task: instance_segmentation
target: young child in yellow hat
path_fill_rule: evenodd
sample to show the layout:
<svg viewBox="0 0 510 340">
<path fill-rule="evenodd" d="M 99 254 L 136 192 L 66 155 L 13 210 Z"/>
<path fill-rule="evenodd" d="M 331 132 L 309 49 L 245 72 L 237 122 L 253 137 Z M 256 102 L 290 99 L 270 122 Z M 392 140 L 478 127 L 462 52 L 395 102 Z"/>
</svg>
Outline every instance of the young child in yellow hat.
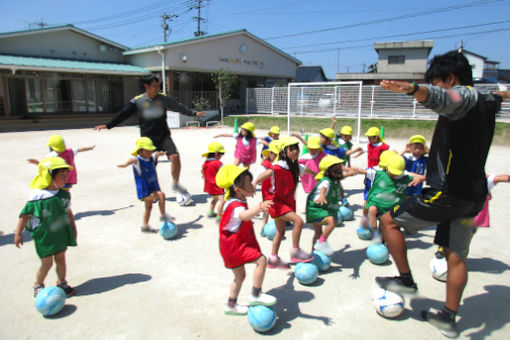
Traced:
<svg viewBox="0 0 510 340">
<path fill-rule="evenodd" d="M 407 171 L 421 175 L 425 175 L 426 171 L 427 163 L 428 159 L 427 155 L 426 139 L 421 135 L 414 135 L 410 137 L 409 142 L 406 147 L 401 153 L 404 158 L 406 162 L 406 169 Z M 417 184 L 419 185 L 409 187 L 407 193 L 408 196 L 417 196 L 421 193 L 422 189 L 423 183 Z"/>
<path fill-rule="evenodd" d="M 30 184 L 31 191 L 29 199 L 20 214 L 15 233 L 14 242 L 19 249 L 23 242 L 22 230 L 27 229 L 31 233 L 37 254 L 41 260 L 41 264 L 36 273 L 36 280 L 34 286 L 34 298 L 44 287 L 44 281 L 54 261 L 56 265 L 57 285 L 62 288 L 68 297 L 74 294 L 74 289 L 67 284 L 66 277 L 67 269 L 65 255 L 68 246 L 76 246 L 77 232 L 73 214 L 70 205 L 70 194 L 62 189 L 66 183 L 67 176 L 72 167 L 59 157 L 50 157 L 42 159 L 38 166 L 38 173 Z"/>
<path fill-rule="evenodd" d="M 260 139 L 256 138 L 254 134 L 255 128 L 254 124 L 250 122 L 247 122 L 241 125 L 241 131 L 238 133 L 224 133 L 214 136 L 214 138 L 223 137 L 233 137 L 236 141 L 234 156 L 234 164 L 238 165 L 242 164 L 244 167 L 249 168 L 251 164 L 255 163 L 256 159 L 256 149 L 257 145 L 262 144 L 266 145 L 270 144 Z"/>
<path fill-rule="evenodd" d="M 166 155 L 166 151 L 155 151 L 156 148 L 150 138 L 146 137 L 140 137 L 136 139 L 136 147 L 131 154 L 135 157 L 130 159 L 123 164 L 118 165 L 119 168 L 125 168 L 132 165 L 137 192 L 137 198 L 145 203 L 145 210 L 143 216 L 143 223 L 141 227 L 141 232 L 151 233 L 155 233 L 159 231 L 149 226 L 149 221 L 153 203 L 159 202 L 159 208 L 161 215 L 160 220 L 165 222 L 174 220 L 175 219 L 166 213 L 165 200 L 165 193 L 160 188 L 157 176 L 156 167 L 158 156 Z"/>
<path fill-rule="evenodd" d="M 216 217 L 218 222 L 221 215 L 221 210 L 223 205 L 224 197 L 223 198 L 224 190 L 216 185 L 216 175 L 223 163 L 220 160 L 225 152 L 223 145 L 217 142 L 211 142 L 208 146 L 208 151 L 202 154 L 205 160 L 202 166 L 202 176 L 204 180 L 204 192 L 208 193 L 212 198 L 207 216 L 212 218 Z M 217 212 L 215 212 L 215 207 L 218 202 L 221 202 L 218 206 Z"/>
<path fill-rule="evenodd" d="M 74 159 L 77 153 L 82 152 L 93 150 L 95 146 L 75 148 L 67 148 L 64 140 L 62 136 L 58 135 L 53 135 L 49 137 L 47 145 L 51 151 L 45 157 L 60 157 L 64 159 L 68 165 L 72 166 L 72 170 L 68 170 L 68 177 L 65 185 L 63 189 L 66 190 L 70 190 L 74 184 L 77 184 L 77 172 L 75 163 Z M 37 165 L 40 162 L 36 159 L 31 158 L 27 160 L 30 163 Z"/>
<path fill-rule="evenodd" d="M 276 298 L 261 291 L 267 265 L 267 259 L 262 253 L 254 233 L 252 219 L 262 211 L 267 211 L 273 201 L 265 201 L 254 207 L 248 208 L 247 197 L 252 197 L 255 193 L 255 188 L 252 182 L 253 177 L 248 170 L 233 164 L 229 164 L 220 168 L 216 176 L 216 183 L 221 188 L 226 189 L 226 199 L 219 227 L 219 247 L 225 266 L 233 271 L 234 279 L 231 284 L 228 301 L 224 306 L 224 313 L 231 315 L 243 315 L 248 313 L 248 306 L 237 305 L 237 298 L 246 274 L 244 264 L 253 263 L 257 266 L 254 271 L 253 286 L 249 301 L 250 305 L 261 305 L 272 306 L 277 302 Z"/>
<path fill-rule="evenodd" d="M 277 126 L 272 126 L 270 130 L 266 136 L 260 138 L 262 143 L 263 144 L 261 157 L 264 159 L 264 157 L 263 152 L 268 149 L 270 143 L 275 140 L 278 140 L 280 135 L 280 128 Z"/>
</svg>

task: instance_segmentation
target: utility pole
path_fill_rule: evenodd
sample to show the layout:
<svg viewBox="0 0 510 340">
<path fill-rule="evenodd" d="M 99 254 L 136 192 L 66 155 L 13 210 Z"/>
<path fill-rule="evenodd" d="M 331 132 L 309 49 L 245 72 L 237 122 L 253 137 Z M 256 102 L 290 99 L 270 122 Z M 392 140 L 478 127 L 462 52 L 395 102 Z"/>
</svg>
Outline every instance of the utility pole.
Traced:
<svg viewBox="0 0 510 340">
<path fill-rule="evenodd" d="M 195 37 L 202 36 L 204 36 L 206 33 L 207 32 L 201 31 L 201 22 L 204 21 L 205 23 L 206 19 L 202 18 L 201 15 L 201 8 L 203 7 L 202 2 L 206 0 L 197 0 L 197 4 L 196 7 L 198 11 L 198 16 L 192 18 L 197 21 L 197 30 L 198 31 L 194 32 Z"/>
<path fill-rule="evenodd" d="M 161 27 L 163 28 L 164 42 L 167 42 L 167 31 L 169 35 L 171 32 L 171 28 L 169 28 L 169 26 L 166 20 L 171 21 L 179 16 L 175 15 L 169 15 L 164 12 L 162 16 L 161 15 L 162 21 Z"/>
</svg>

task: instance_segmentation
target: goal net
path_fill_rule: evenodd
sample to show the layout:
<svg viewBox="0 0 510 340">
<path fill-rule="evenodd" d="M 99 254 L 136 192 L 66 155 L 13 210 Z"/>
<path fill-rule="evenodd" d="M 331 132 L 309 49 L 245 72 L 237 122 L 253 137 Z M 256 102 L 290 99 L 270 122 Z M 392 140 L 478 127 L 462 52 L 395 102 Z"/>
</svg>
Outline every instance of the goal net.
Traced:
<svg viewBox="0 0 510 340">
<path fill-rule="evenodd" d="M 290 122 L 292 116 L 353 116 L 357 117 L 358 125 L 358 134 L 357 139 L 360 139 L 362 101 L 362 81 L 342 81 L 338 82 L 309 82 L 289 83 L 287 89 L 287 116 L 288 118 L 287 127 L 290 134 Z"/>
</svg>

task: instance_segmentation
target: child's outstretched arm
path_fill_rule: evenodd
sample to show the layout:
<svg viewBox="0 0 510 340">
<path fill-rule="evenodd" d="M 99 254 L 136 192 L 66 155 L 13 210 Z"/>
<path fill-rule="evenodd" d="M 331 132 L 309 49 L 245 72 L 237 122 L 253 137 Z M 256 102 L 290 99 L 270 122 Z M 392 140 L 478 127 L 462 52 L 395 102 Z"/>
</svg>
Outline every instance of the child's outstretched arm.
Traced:
<svg viewBox="0 0 510 340">
<path fill-rule="evenodd" d="M 348 177 L 356 175 L 359 173 L 357 168 L 345 167 L 344 165 L 343 170 L 343 178 Z M 366 170 L 365 171 L 366 173 Z"/>
<path fill-rule="evenodd" d="M 260 137 L 258 138 L 264 146 L 269 147 L 269 143 L 263 138 L 265 137 Z"/>
<path fill-rule="evenodd" d="M 330 127 L 331 129 L 335 130 L 336 122 L 337 124 L 337 118 L 334 116 L 332 116 L 331 120 L 332 122 Z"/>
<path fill-rule="evenodd" d="M 303 171 L 303 173 L 307 173 L 312 175 L 315 176 L 317 175 L 317 172 L 313 171 L 311 168 L 307 167 L 305 167 Z"/>
<path fill-rule="evenodd" d="M 96 146 L 97 145 L 95 145 L 88 147 L 84 147 L 78 148 L 78 152 L 82 152 L 89 151 L 93 150 Z"/>
<path fill-rule="evenodd" d="M 223 134 L 219 134 L 213 137 L 213 138 L 224 137 L 233 137 L 233 133 L 221 133 Z"/>
<path fill-rule="evenodd" d="M 37 165 L 39 164 L 39 161 L 36 159 L 31 158 L 27 159 L 27 162 L 32 164 Z"/>
<path fill-rule="evenodd" d="M 154 155 L 156 159 L 161 156 L 163 156 L 167 154 L 167 151 L 156 151 L 154 154 Z"/>
<path fill-rule="evenodd" d="M 17 225 L 14 238 L 14 243 L 18 249 L 22 244 L 23 246 L 23 240 L 22 233 L 23 229 L 26 225 L 30 216 L 31 215 L 25 214 L 20 216 Z"/>
<path fill-rule="evenodd" d="M 326 199 L 326 187 L 323 187 L 320 189 L 319 196 L 314 202 L 318 204 L 323 205 L 328 203 Z"/>
<path fill-rule="evenodd" d="M 307 142 L 302 138 L 300 134 L 293 132 L 292 131 L 291 136 L 296 138 L 302 143 L 306 146 L 307 144 Z"/>
<path fill-rule="evenodd" d="M 246 210 L 245 210 L 239 214 L 239 218 L 244 221 L 247 221 L 251 220 L 261 212 L 267 212 L 270 206 L 273 205 L 273 201 L 268 200 L 268 201 L 261 202 L 259 205 L 253 207 Z"/>
<path fill-rule="evenodd" d="M 130 159 L 126 162 L 124 164 L 120 164 L 116 166 L 120 168 L 125 168 L 129 166 L 130 165 L 137 164 L 137 162 L 138 162 L 136 158 L 132 158 Z"/>
<path fill-rule="evenodd" d="M 502 174 L 498 175 L 496 175 L 493 180 L 495 184 L 503 182 L 510 182 L 510 175 Z"/>
<path fill-rule="evenodd" d="M 419 174 L 411 172 L 407 172 L 405 173 L 413 178 L 411 182 L 407 185 L 410 187 L 419 185 L 421 183 L 426 181 L 426 176 L 424 175 Z"/>
<path fill-rule="evenodd" d="M 264 171 L 251 183 L 256 187 L 258 183 L 262 182 L 263 181 L 267 178 L 273 175 L 273 173 L 274 173 L 272 169 L 268 169 Z"/>
<path fill-rule="evenodd" d="M 346 153 L 346 155 L 350 155 L 354 158 L 356 158 L 363 154 L 364 152 L 362 147 L 357 147 L 357 148 L 349 150 L 350 153 Z"/>
</svg>

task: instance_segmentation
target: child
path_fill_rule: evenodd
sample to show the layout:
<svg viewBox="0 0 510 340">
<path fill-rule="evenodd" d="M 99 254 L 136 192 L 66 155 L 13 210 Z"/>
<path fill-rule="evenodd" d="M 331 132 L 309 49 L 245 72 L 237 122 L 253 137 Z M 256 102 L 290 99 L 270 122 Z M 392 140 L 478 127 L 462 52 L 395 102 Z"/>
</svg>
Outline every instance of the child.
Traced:
<svg viewBox="0 0 510 340">
<path fill-rule="evenodd" d="M 335 137 L 335 133 L 333 129 L 329 128 L 324 129 L 320 130 L 320 139 L 321 145 L 325 153 L 331 155 L 335 156 L 341 159 L 350 155 L 362 152 L 362 148 L 357 148 L 353 150 L 347 150 L 339 146 L 334 139 Z"/>
<path fill-rule="evenodd" d="M 246 274 L 244 264 L 253 263 L 257 266 L 254 271 L 253 286 L 249 301 L 250 305 L 260 305 L 273 306 L 277 301 L 275 297 L 261 292 L 267 264 L 267 258 L 262 254 L 254 233 L 252 219 L 261 211 L 267 211 L 271 205 L 272 201 L 265 201 L 252 208 L 248 208 L 246 201 L 247 197 L 253 197 L 256 188 L 252 185 L 252 174 L 245 168 L 241 168 L 236 165 L 229 164 L 220 168 L 216 176 L 217 186 L 226 189 L 225 204 L 219 227 L 220 237 L 219 243 L 220 247 L 220 252 L 226 267 L 232 269 L 234 275 L 234 279 L 230 287 L 230 292 L 228 300 L 224 307 L 224 313 L 231 315 L 243 315 L 248 313 L 248 307 L 237 304 L 237 298 Z"/>
<path fill-rule="evenodd" d="M 385 213 L 395 206 L 400 204 L 406 197 L 407 189 L 409 184 L 413 179 L 411 176 L 404 174 L 405 166 L 405 161 L 403 157 L 395 153 L 391 153 L 387 161 L 387 166 L 385 171 L 372 169 L 358 169 L 357 172 L 364 174 L 372 181 L 372 185 L 370 189 L 366 203 L 366 208 L 368 211 L 369 222 L 371 227 L 374 232 L 374 242 L 381 242 L 381 238 L 378 229 L 377 218 Z"/>
<path fill-rule="evenodd" d="M 375 127 L 370 127 L 365 134 L 368 138 L 369 142 L 366 147 L 360 148 L 361 152 L 353 156 L 355 158 L 359 157 L 363 152 L 367 152 L 368 168 L 374 167 L 378 165 L 380 156 L 383 151 L 389 150 L 389 145 L 385 143 L 384 139 L 381 136 L 379 128 Z"/>
<path fill-rule="evenodd" d="M 279 248 L 285 232 L 285 221 L 293 222 L 291 262 L 308 262 L 312 260 L 312 256 L 299 248 L 299 244 L 302 228 L 304 223 L 300 216 L 296 214 L 296 202 L 294 197 L 297 184 L 300 173 L 305 170 L 305 166 L 300 167 L 298 162 L 299 152 L 298 140 L 292 137 L 286 137 L 281 139 L 279 159 L 271 168 L 260 174 L 254 183 L 255 185 L 260 182 L 271 176 L 274 176 L 274 187 L 273 204 L 268 211 L 271 216 L 275 221 L 276 227 L 276 234 L 273 239 L 272 252 L 268 262 L 268 267 L 286 269 L 290 268 L 289 264 L 281 260 L 278 254 Z M 312 171 L 308 169 L 306 171 Z"/>
<path fill-rule="evenodd" d="M 279 138 L 280 132 L 280 128 L 277 126 L 273 126 L 268 133 L 268 134 L 269 135 L 262 138 L 261 136 L 261 140 L 266 142 L 268 144 L 263 143 L 262 153 L 266 150 L 268 149 L 270 143 L 274 140 L 278 140 Z M 261 154 L 261 157 L 264 158 L 264 156 L 265 155 Z"/>
<path fill-rule="evenodd" d="M 75 293 L 74 289 L 66 283 L 66 264 L 65 253 L 68 246 L 76 246 L 77 232 L 73 214 L 70 207 L 70 194 L 62 189 L 66 183 L 68 172 L 72 167 L 63 159 L 59 157 L 49 157 L 42 160 L 38 165 L 38 173 L 31 182 L 30 187 L 32 191 L 28 201 L 21 212 L 16 229 L 14 240 L 15 245 L 19 248 L 23 243 L 22 231 L 24 227 L 30 231 L 34 242 L 37 254 L 41 260 L 41 265 L 36 273 L 36 281 L 34 285 L 34 298 L 44 287 L 44 281 L 55 260 L 58 280 L 57 284 L 69 297 Z"/>
<path fill-rule="evenodd" d="M 217 135 L 213 138 L 224 137 L 233 137 L 236 141 L 236 145 L 234 155 L 235 159 L 234 160 L 235 165 L 243 164 L 247 168 L 256 161 L 256 146 L 259 144 L 269 145 L 265 141 L 255 138 L 254 134 L 255 128 L 252 122 L 247 122 L 240 126 L 242 127 L 240 133 L 226 133 Z"/>
<path fill-rule="evenodd" d="M 59 135 L 53 135 L 48 138 L 47 146 L 49 146 L 50 151 L 46 157 L 60 157 L 64 159 L 67 164 L 71 166 L 71 170 L 68 171 L 68 177 L 64 186 L 63 190 L 70 190 L 74 184 L 77 184 L 77 172 L 75 163 L 74 158 L 77 153 L 82 152 L 93 150 L 95 147 L 95 145 L 90 147 L 72 148 L 66 148 L 66 146 L 63 137 Z M 28 162 L 36 165 L 40 162 L 36 159 L 27 159 Z"/>
<path fill-rule="evenodd" d="M 317 136 L 310 136 L 308 140 L 306 145 L 309 152 L 301 157 L 298 162 L 303 165 L 307 167 L 311 170 L 315 172 L 320 172 L 319 165 L 321 161 L 327 154 L 323 152 L 320 142 L 320 138 Z M 304 192 L 308 194 L 312 191 L 317 183 L 317 181 L 314 176 L 308 173 L 304 173 L 300 178 L 301 182 Z"/>
<path fill-rule="evenodd" d="M 280 152 L 280 140 L 273 140 L 269 145 L 268 149 L 262 151 L 264 159 L 260 166 L 259 174 L 265 171 L 273 168 L 273 165 L 278 156 Z M 274 177 L 269 177 L 261 182 L 261 189 L 263 201 L 272 200 L 274 195 Z M 269 216 L 268 212 L 264 211 L 263 214 L 263 218 L 262 222 L 263 228 L 267 224 Z"/>
<path fill-rule="evenodd" d="M 346 150 L 351 150 L 353 145 L 351 141 L 352 137 L 352 127 L 350 126 L 343 126 L 340 131 L 340 132 L 335 135 L 337 144 Z M 333 129 L 334 131 L 337 122 L 337 118 L 333 116 L 332 119 L 331 129 Z M 344 156 L 344 160 L 350 167 L 350 157 L 348 156 Z"/>
<path fill-rule="evenodd" d="M 326 240 L 337 224 L 338 204 L 341 198 L 339 181 L 343 178 L 343 169 L 342 164 L 345 161 L 334 156 L 328 155 L 321 160 L 319 166 L 320 170 L 319 174 L 315 177 L 319 182 L 314 188 L 307 198 L 306 211 L 306 223 L 312 223 L 314 231 L 314 236 L 312 242 L 312 247 L 328 256 L 332 255 L 333 251 Z M 322 224 L 327 224 L 323 232 L 322 230 Z"/>
<path fill-rule="evenodd" d="M 222 165 L 220 159 L 226 151 L 221 143 L 213 142 L 208 145 L 208 152 L 202 154 L 203 157 L 206 157 L 205 161 L 202 166 L 202 176 L 204 179 L 204 192 L 206 192 L 213 197 L 212 198 L 207 217 L 216 217 L 218 222 L 220 218 L 224 199 L 223 198 L 224 190 L 217 186 L 215 178 L 218 171 Z M 219 202 L 217 213 L 214 212 L 217 201 Z"/>
<path fill-rule="evenodd" d="M 136 147 L 131 154 L 136 158 L 131 158 L 125 163 L 117 166 L 120 168 L 125 168 L 132 164 L 137 193 L 138 200 L 144 201 L 145 205 L 145 209 L 143 217 L 143 223 L 141 228 L 141 232 L 148 233 L 156 233 L 159 229 L 154 229 L 149 226 L 149 221 L 153 203 L 159 202 L 159 207 L 161 215 L 160 220 L 165 222 L 175 220 L 165 212 L 165 194 L 160 189 L 157 176 L 156 167 L 158 157 L 167 154 L 163 151 L 154 152 L 156 148 L 150 138 L 146 137 L 140 137 L 136 139 Z"/>
<path fill-rule="evenodd" d="M 405 150 L 401 152 L 406 162 L 406 171 L 414 173 L 421 175 L 425 175 L 427 164 L 428 157 L 425 155 L 426 151 L 426 141 L 424 136 L 418 135 L 413 135 L 406 146 Z M 408 196 L 417 196 L 421 193 L 422 189 L 423 183 L 419 183 L 418 185 L 409 187 L 407 193 Z M 410 152 L 410 155 L 405 153 Z"/>
</svg>

